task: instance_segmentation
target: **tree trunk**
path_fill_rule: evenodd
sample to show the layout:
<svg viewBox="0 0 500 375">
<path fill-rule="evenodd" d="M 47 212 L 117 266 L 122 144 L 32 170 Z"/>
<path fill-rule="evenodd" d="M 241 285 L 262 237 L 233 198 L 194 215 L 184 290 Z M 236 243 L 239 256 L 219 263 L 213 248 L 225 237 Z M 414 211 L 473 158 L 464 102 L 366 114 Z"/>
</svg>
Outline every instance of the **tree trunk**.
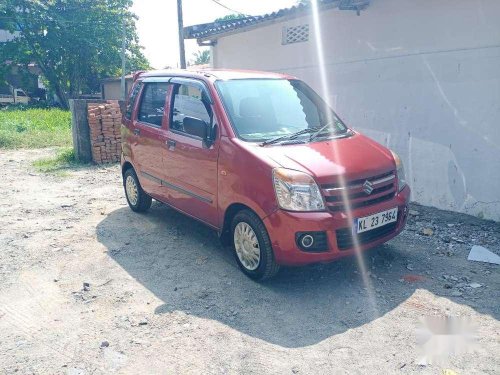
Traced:
<svg viewBox="0 0 500 375">
<path fill-rule="evenodd" d="M 55 93 L 59 100 L 60 104 L 62 108 L 68 110 L 69 108 L 69 103 L 68 96 L 60 86 L 60 85 L 56 84 L 54 88 L 55 89 Z"/>
<path fill-rule="evenodd" d="M 50 87 L 54 90 L 57 97 L 62 108 L 69 109 L 69 103 L 68 96 L 65 91 L 61 86 L 57 79 L 57 75 L 49 68 L 46 65 L 40 57 L 36 61 L 42 72 L 42 73 L 49 83 L 49 87 Z"/>
</svg>

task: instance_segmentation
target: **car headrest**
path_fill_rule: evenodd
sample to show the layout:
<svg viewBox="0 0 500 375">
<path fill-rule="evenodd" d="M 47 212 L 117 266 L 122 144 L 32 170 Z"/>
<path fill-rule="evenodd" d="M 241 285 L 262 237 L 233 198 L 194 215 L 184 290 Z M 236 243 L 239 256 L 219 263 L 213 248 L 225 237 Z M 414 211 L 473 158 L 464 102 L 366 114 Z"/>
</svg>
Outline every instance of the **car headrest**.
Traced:
<svg viewBox="0 0 500 375">
<path fill-rule="evenodd" d="M 239 115 L 242 117 L 262 117 L 264 110 L 264 104 L 261 98 L 255 97 L 248 97 L 242 99 L 239 104 Z"/>
</svg>

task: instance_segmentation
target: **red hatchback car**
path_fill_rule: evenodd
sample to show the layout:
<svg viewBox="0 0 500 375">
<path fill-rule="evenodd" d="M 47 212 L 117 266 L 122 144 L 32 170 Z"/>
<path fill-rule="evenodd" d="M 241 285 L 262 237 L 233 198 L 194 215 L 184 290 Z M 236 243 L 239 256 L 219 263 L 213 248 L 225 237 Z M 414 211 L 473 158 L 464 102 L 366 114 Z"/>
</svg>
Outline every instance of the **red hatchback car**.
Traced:
<svg viewBox="0 0 500 375">
<path fill-rule="evenodd" d="M 140 212 L 149 209 L 153 197 L 217 230 L 223 242 L 233 246 L 236 260 L 243 272 L 255 280 L 274 276 L 281 265 L 298 265 L 329 261 L 382 244 L 400 233 L 406 223 L 410 190 L 406 183 L 403 166 L 397 155 L 374 141 L 348 128 L 318 95 L 302 81 L 290 76 L 270 73 L 222 70 L 197 71 L 160 71 L 136 74 L 127 105 L 122 128 L 122 173 L 127 200 L 132 210 Z"/>
</svg>

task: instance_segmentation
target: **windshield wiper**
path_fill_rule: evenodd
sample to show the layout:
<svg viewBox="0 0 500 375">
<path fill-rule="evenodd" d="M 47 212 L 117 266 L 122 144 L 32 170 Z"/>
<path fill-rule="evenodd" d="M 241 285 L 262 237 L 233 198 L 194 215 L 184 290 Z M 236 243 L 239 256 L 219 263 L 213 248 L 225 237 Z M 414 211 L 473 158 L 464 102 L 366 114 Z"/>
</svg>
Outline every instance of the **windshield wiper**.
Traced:
<svg viewBox="0 0 500 375">
<path fill-rule="evenodd" d="M 289 134 L 270 139 L 265 141 L 260 144 L 261 146 L 265 146 L 271 144 L 273 144 L 279 142 L 283 140 L 289 140 L 294 139 L 303 134 L 314 132 L 318 131 L 321 128 L 315 127 L 309 127 L 311 128 L 306 128 L 301 130 L 294 133 Z"/>
<path fill-rule="evenodd" d="M 329 122 L 322 126 L 314 133 L 309 137 L 309 140 L 310 142 L 314 140 L 317 136 L 321 134 L 327 129 L 333 125 L 337 123 L 341 123 L 337 120 L 334 121 L 330 122 Z M 348 134 L 347 128 L 345 134 Z M 344 135 L 343 133 L 342 135 Z"/>
</svg>

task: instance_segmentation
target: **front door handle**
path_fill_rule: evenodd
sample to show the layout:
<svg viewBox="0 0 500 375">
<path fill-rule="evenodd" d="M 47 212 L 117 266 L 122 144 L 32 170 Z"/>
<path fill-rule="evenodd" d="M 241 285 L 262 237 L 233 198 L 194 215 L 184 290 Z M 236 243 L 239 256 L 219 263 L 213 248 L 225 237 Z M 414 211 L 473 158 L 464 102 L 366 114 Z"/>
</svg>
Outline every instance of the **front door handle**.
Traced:
<svg viewBox="0 0 500 375">
<path fill-rule="evenodd" d="M 137 136 L 140 135 L 140 129 L 136 128 L 135 128 L 133 132 L 135 136 L 136 134 Z"/>
<path fill-rule="evenodd" d="M 170 150 L 174 150 L 176 145 L 176 141 L 171 139 L 169 139 L 166 141 L 167 147 Z"/>
</svg>

